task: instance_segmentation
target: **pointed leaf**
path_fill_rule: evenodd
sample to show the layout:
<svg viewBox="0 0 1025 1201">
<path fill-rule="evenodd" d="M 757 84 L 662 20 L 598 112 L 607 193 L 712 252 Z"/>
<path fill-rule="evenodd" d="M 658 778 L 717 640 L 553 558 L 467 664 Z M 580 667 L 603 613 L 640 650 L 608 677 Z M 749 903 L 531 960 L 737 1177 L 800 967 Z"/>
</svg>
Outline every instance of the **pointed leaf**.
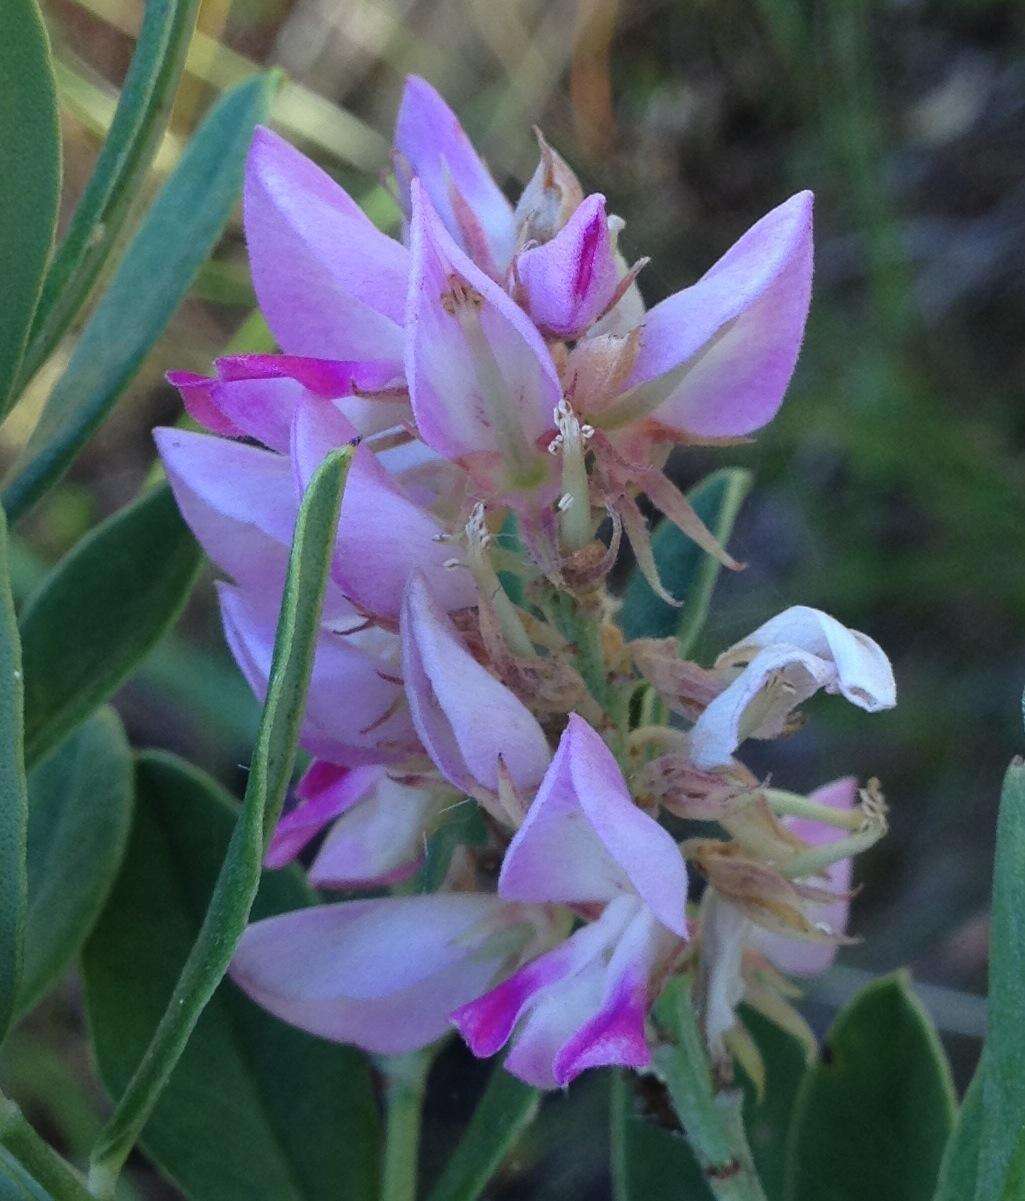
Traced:
<svg viewBox="0 0 1025 1201">
<path fill-rule="evenodd" d="M 982 1082 L 984 1073 L 983 1058 L 964 1096 L 955 1127 L 947 1143 L 941 1165 L 938 1185 L 934 1201 L 960 1201 L 974 1197 L 979 1163 L 979 1145 L 982 1122 Z"/>
<path fill-rule="evenodd" d="M 0 276 L 3 280 L 3 303 L 0 307 L 0 420 L 5 415 L 36 306 L 54 234 L 60 186 L 60 145 L 55 88 L 47 36 L 36 0 L 4 0 L 3 36 L 0 40 Z"/>
<path fill-rule="evenodd" d="M 7 530 L 4 515 L 0 509 L 0 1043 L 6 1034 L 13 1015 L 21 977 L 24 928 L 27 909 L 26 841 L 27 835 L 27 792 L 23 756 L 23 699 L 21 650 L 10 585 Z"/>
<path fill-rule="evenodd" d="M 788 1168 L 788 1201 L 925 1201 L 933 1196 L 944 1147 L 954 1123 L 955 1103 L 949 1067 L 934 1027 L 902 972 L 869 984 L 838 1016 L 828 1035 L 820 1063 L 806 1077 L 796 1102 Z"/>
<path fill-rule="evenodd" d="M 666 603 L 655 594 L 638 569 L 632 572 L 627 584 L 621 623 L 628 638 L 678 636 L 682 657 L 690 652 L 706 619 L 712 592 L 720 571 L 720 564 L 704 552 L 673 523 L 663 519 L 652 537 L 652 547 L 662 584 L 670 594 L 683 601 L 682 611 Z M 727 468 L 711 474 L 688 493 L 687 498 L 700 518 L 722 545 L 728 540 L 738 511 L 751 485 L 751 472 L 737 468 Z"/>
<path fill-rule="evenodd" d="M 18 996 L 18 1011 L 27 1012 L 60 977 L 82 946 L 100 912 L 117 875 L 128 836 L 133 793 L 131 755 L 121 724 L 115 713 L 109 709 L 98 712 L 29 776 L 28 874 L 29 902 L 26 930 L 24 969 Z"/>
<path fill-rule="evenodd" d="M 347 447 L 329 455 L 312 479 L 299 512 L 282 603 L 266 699 L 242 809 L 198 935 L 165 1010 L 142 1057 L 93 1151 L 91 1177 L 100 1196 L 112 1196 L 119 1172 L 168 1081 L 199 1018 L 224 975 L 246 925 L 260 879 L 263 856 L 290 782 L 323 606 L 324 591 L 334 544 L 339 510 L 351 449 Z"/>
<path fill-rule="evenodd" d="M 51 1196 L 36 1182 L 22 1165 L 4 1148 L 0 1148 L 0 1201 L 52 1201 Z"/>
<path fill-rule="evenodd" d="M 428 1195 L 428 1201 L 475 1201 L 512 1151 L 524 1129 L 536 1115 L 541 1095 L 538 1090 L 523 1083 L 496 1064 L 483 1095 L 477 1105 L 465 1133 L 451 1156 L 441 1177 Z"/>
<path fill-rule="evenodd" d="M 201 562 L 200 550 L 181 518 L 168 486 L 164 483 L 107 519 L 87 536 L 49 573 L 23 613 L 21 624 L 25 678 L 25 752 L 28 763 L 34 763 L 101 703 L 108 699 L 177 618 L 190 593 Z"/>
<path fill-rule="evenodd" d="M 26 382 L 52 351 L 85 300 L 119 238 L 163 135 L 181 75 L 195 20 L 199 0 L 151 0 L 145 6 L 138 39 L 111 126 L 88 183 L 77 204 L 66 233 L 45 276 L 21 376 Z"/>
<path fill-rule="evenodd" d="M 230 981 L 223 981 L 213 995 L 144 1130 L 142 1148 L 192 1201 L 332 1201 L 375 1197 L 378 1153 L 378 1118 L 366 1059 L 353 1049 L 321 1041 L 281 1023 L 250 1002 Z M 101 1076 L 111 1096 L 121 1095 L 161 1016 L 206 911 L 238 812 L 236 804 L 205 774 L 169 754 L 150 752 L 140 755 L 137 767 L 138 804 L 129 849 L 118 883 L 84 956 L 88 1016 Z M 256 919 L 303 907 L 314 900 L 298 868 L 264 875 L 252 913 Z"/>
<path fill-rule="evenodd" d="M 990 967 L 987 1038 L 982 1079 L 982 1116 L 976 1201 L 998 1201 L 1013 1156 L 1025 1127 L 1025 952 L 1025 762 L 1018 758 L 1011 764 L 1005 777 L 998 822 L 990 946 Z"/>
<path fill-rule="evenodd" d="M 129 246 L 107 290 L 86 325 L 64 373 L 52 391 L 26 447 L 4 482 L 2 501 L 13 522 L 63 475 L 111 408 L 170 319 L 226 223 L 239 193 L 245 155 L 255 124 L 265 117 L 275 81 L 274 75 L 260 75 L 226 92 L 199 128 Z"/>
</svg>

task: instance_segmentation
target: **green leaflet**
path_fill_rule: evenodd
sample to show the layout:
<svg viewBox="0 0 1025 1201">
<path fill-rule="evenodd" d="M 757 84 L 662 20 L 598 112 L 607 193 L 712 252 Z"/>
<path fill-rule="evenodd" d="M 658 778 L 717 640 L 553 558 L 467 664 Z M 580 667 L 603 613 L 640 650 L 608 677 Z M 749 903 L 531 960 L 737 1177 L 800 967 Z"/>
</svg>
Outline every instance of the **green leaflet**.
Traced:
<svg viewBox="0 0 1025 1201">
<path fill-rule="evenodd" d="M 21 1164 L 4 1148 L 0 1148 L 0 1201 L 52 1201 L 50 1195 L 35 1181 Z"/>
<path fill-rule="evenodd" d="M 236 201 L 241 182 L 245 156 L 255 124 L 265 118 L 276 81 L 275 73 L 253 77 L 225 93 L 203 122 L 131 242 L 109 286 L 83 330 L 67 368 L 52 391 L 29 441 L 4 483 L 2 501 L 12 521 L 24 513 L 65 472 L 102 421 L 166 325 L 222 231 Z"/>
<path fill-rule="evenodd" d="M 0 1043 L 6 1034 L 14 1014 L 22 967 L 24 929 L 27 907 L 26 847 L 27 832 L 27 791 L 23 757 L 23 698 L 21 650 L 10 585 L 7 530 L 4 515 L 0 510 Z"/>
<path fill-rule="evenodd" d="M 822 1059 L 805 1079 L 797 1099 L 791 1133 L 787 1196 L 789 1201 L 926 1201 L 933 1197 L 943 1150 L 954 1123 L 955 1102 L 949 1067 L 933 1025 L 913 993 L 906 973 L 897 973 L 869 984 L 840 1012 L 829 1033 Z"/>
<path fill-rule="evenodd" d="M 50 757 L 33 770 L 29 778 L 28 873 L 28 905 L 23 972 L 18 995 L 18 1012 L 26 1012 L 55 984 L 82 947 L 117 876 L 128 835 L 133 793 L 131 754 L 120 721 L 112 710 L 103 709 L 83 725 Z"/>
<path fill-rule="evenodd" d="M 368 1201 L 377 1195 L 380 1124 L 366 1060 L 354 1050 L 305 1035 L 257 1008 L 229 981 L 222 982 L 206 1007 L 142 1133 L 144 1151 L 195 1201 Z M 138 757 L 136 814 L 128 854 L 110 902 L 86 950 L 83 961 L 89 1022 L 102 1079 L 113 1097 L 122 1094 L 174 989 L 177 973 L 196 938 L 232 834 L 238 807 L 210 778 L 175 756 L 151 751 Z M 253 910 L 254 919 L 302 907 L 315 900 L 298 868 L 264 874 Z"/>
<path fill-rule="evenodd" d="M 450 1158 L 441 1177 L 428 1195 L 427 1201 L 476 1201 L 514 1147 L 523 1131 L 535 1117 L 540 1100 L 540 1091 L 523 1083 L 504 1070 L 500 1063 L 495 1064 L 484 1093 L 475 1109 L 465 1133 Z"/>
<path fill-rule="evenodd" d="M 627 638 L 662 638 L 677 635 L 681 657 L 690 652 L 706 620 L 712 593 L 721 568 L 719 563 L 700 548 L 668 520 L 662 520 L 653 535 L 652 547 L 663 585 L 674 596 L 684 602 L 682 610 L 672 607 L 655 595 L 638 569 L 632 571 L 627 584 L 620 621 Z M 728 539 L 738 511 L 751 485 L 751 472 L 738 468 L 726 468 L 712 473 L 686 494 L 698 515 L 723 545 Z"/>
<path fill-rule="evenodd" d="M 973 1197 L 978 1173 L 979 1150 L 982 1116 L 982 1087 L 983 1069 L 981 1061 L 963 1099 L 955 1127 L 948 1141 L 941 1164 L 938 1185 L 934 1201 L 964 1201 Z"/>
<path fill-rule="evenodd" d="M 54 234 L 60 191 L 60 145 L 55 86 L 45 27 L 35 0 L 5 0 L 3 8 L 3 36 L 0 40 L 0 277 L 3 281 L 3 302 L 0 306 L 0 420 L 6 414 L 36 306 Z"/>
<path fill-rule="evenodd" d="M 51 353 L 81 307 L 115 247 L 159 145 L 179 83 L 198 8 L 198 0 L 151 0 L 145 5 L 139 37 L 110 129 L 90 178 L 44 280 L 21 373 L 22 381 L 26 383 Z"/>
<path fill-rule="evenodd" d="M 91 1182 L 99 1197 L 112 1197 L 118 1174 L 175 1067 L 202 1012 L 222 978 L 246 924 L 260 879 L 264 846 L 275 824 L 290 780 L 320 620 L 325 584 L 333 549 L 340 503 L 352 449 L 347 447 L 329 454 L 313 477 L 300 507 L 281 607 L 269 683 L 243 805 L 201 927 L 166 1008 L 144 1054 L 93 1150 Z"/>
<path fill-rule="evenodd" d="M 109 518 L 87 536 L 50 572 L 24 610 L 21 626 L 25 679 L 25 755 L 30 765 L 60 741 L 74 726 L 110 697 L 178 617 L 190 593 L 201 562 L 201 553 L 180 515 L 168 485 L 162 484 Z"/>
<path fill-rule="evenodd" d="M 1002 1201 L 1002 1191 L 1015 1151 L 1025 1131 L 1025 918 L 1025 764 L 1019 758 L 1010 765 L 1005 777 L 998 822 L 990 943 L 990 967 L 987 1038 L 982 1070 L 982 1111 L 975 1201 Z"/>
</svg>

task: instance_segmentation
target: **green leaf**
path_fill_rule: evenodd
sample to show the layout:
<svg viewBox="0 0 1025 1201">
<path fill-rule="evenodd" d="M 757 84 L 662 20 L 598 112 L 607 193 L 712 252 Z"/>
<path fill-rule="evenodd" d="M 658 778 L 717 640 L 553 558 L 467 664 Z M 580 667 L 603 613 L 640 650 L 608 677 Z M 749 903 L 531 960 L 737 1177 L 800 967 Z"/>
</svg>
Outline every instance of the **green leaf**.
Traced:
<svg viewBox="0 0 1025 1201">
<path fill-rule="evenodd" d="M 308 1036 L 274 1018 L 249 1001 L 230 981 L 223 981 L 206 1008 L 144 1130 L 141 1141 L 147 1154 L 195 1201 L 361 1201 L 376 1196 L 379 1153 L 379 1119 L 366 1060 L 357 1051 Z M 112 1097 L 122 1094 L 174 990 L 177 974 L 196 938 L 232 834 L 238 807 L 210 778 L 172 755 L 150 752 L 138 757 L 136 815 L 122 874 L 84 955 L 87 1010 L 101 1076 Z M 253 910 L 254 919 L 302 907 L 314 900 L 299 869 L 265 874 Z"/>
<path fill-rule="evenodd" d="M 0 306 L 0 419 L 8 412 L 13 384 L 21 361 L 53 239 L 60 193 L 60 144 L 55 86 L 45 27 L 35 0 L 5 0 L 3 11 L 3 35 L 0 39 L 0 277 L 3 281 L 3 302 Z"/>
<path fill-rule="evenodd" d="M 1018 759 L 1011 764 L 1005 777 L 998 821 L 990 942 L 988 1030 L 982 1079 L 982 1109 L 976 1201 L 998 1201 L 1011 1160 L 1025 1129 L 1025 924 L 1025 763 Z"/>
<path fill-rule="evenodd" d="M 975 1186 L 978 1173 L 979 1151 L 982 1117 L 982 1099 L 983 1059 L 977 1069 L 963 1099 L 954 1129 L 947 1143 L 941 1164 L 937 1189 L 934 1201 L 965 1201 L 975 1196 Z"/>
<path fill-rule="evenodd" d="M 659 1111 L 645 1114 L 646 1103 L 635 1091 L 659 1090 L 660 1086 L 646 1078 L 618 1071 L 613 1076 L 610 1103 L 613 1181 L 615 1201 L 710 1201 L 711 1195 L 703 1173 L 676 1122 L 675 1116 L 661 1095 L 652 1095 L 650 1105 Z"/>
<path fill-rule="evenodd" d="M 21 623 L 25 685 L 25 755 L 31 765 L 111 695 L 177 619 L 192 589 L 201 561 L 200 551 L 179 513 L 169 486 L 163 483 L 95 528 L 50 572 L 24 610 Z"/>
<path fill-rule="evenodd" d="M 492 1071 L 488 1084 L 458 1145 L 450 1158 L 442 1175 L 429 1194 L 428 1201 L 473 1201 L 480 1196 L 490 1179 L 498 1171 L 525 1129 L 535 1117 L 540 1100 L 540 1091 L 519 1081 L 498 1064 Z"/>
<path fill-rule="evenodd" d="M 51 1196 L 37 1183 L 20 1163 L 5 1149 L 0 1146 L 0 1201 L 52 1201 Z"/>
<path fill-rule="evenodd" d="M 44 280 L 21 375 L 26 382 L 51 353 L 81 307 L 116 245 L 162 138 L 182 71 L 198 8 L 198 0 L 150 0 L 145 6 L 136 48 L 123 85 L 120 100 L 105 141 L 90 178 Z"/>
<path fill-rule="evenodd" d="M 1025 1131 L 1019 1133 L 1019 1138 L 1011 1159 L 1001 1195 L 1001 1201 L 1021 1201 L 1025 1196 Z"/>
<path fill-rule="evenodd" d="M 926 1201 L 933 1196 L 943 1151 L 955 1119 L 955 1099 L 947 1061 L 932 1022 L 912 992 L 906 973 L 897 973 L 866 986 L 839 1015 L 829 1033 L 821 1061 L 805 1079 L 798 1096 L 791 1135 L 788 1186 L 788 1201 Z"/>
<path fill-rule="evenodd" d="M 225 94 L 200 126 L 129 246 L 107 290 L 83 330 L 67 368 L 49 396 L 38 423 L 5 482 L 2 499 L 10 519 L 15 520 L 63 475 L 105 416 L 163 330 L 226 224 L 240 189 L 245 155 L 256 123 L 265 118 L 277 76 L 271 73 L 250 78 Z"/>
<path fill-rule="evenodd" d="M 636 568 L 632 571 L 627 584 L 620 623 L 628 639 L 678 636 L 681 656 L 689 653 L 705 622 L 711 597 L 721 566 L 672 523 L 663 519 L 652 537 L 652 547 L 663 585 L 676 598 L 685 601 L 682 610 L 669 605 L 656 595 Z M 738 468 L 726 468 L 712 473 L 687 493 L 688 499 L 705 524 L 723 545 L 728 540 L 738 511 L 751 485 L 751 472 Z"/>
<path fill-rule="evenodd" d="M 59 978 L 82 947 L 114 883 L 126 844 L 132 808 L 132 768 L 130 750 L 118 717 L 109 709 L 98 712 L 29 776 L 28 875 L 28 907 L 23 974 L 18 995 L 18 1010 L 23 1013 L 33 1006 Z"/>
<path fill-rule="evenodd" d="M 410 891 L 419 893 L 436 891 L 442 884 L 448 871 L 454 851 L 461 845 L 480 847 L 487 842 L 488 832 L 477 805 L 471 801 L 456 803 L 447 813 L 443 813 L 441 823 L 428 839 L 424 860 L 419 870 L 411 883 Z"/>
<path fill-rule="evenodd" d="M 276 823 L 291 776 L 322 609 L 324 589 L 333 550 L 340 503 L 352 450 L 347 446 L 328 455 L 311 480 L 298 515 L 277 630 L 268 689 L 241 812 L 198 935 L 165 1010 L 141 1060 L 93 1150 L 91 1180 L 98 1197 L 111 1197 L 121 1168 L 180 1057 L 198 1019 L 223 976 L 247 921 L 259 882 L 265 844 Z"/>
<path fill-rule="evenodd" d="M 0 1043 L 6 1034 L 13 1016 L 22 973 L 24 928 L 27 909 L 27 789 L 23 756 L 23 698 L 21 650 L 10 583 L 6 521 L 0 510 Z"/>
</svg>

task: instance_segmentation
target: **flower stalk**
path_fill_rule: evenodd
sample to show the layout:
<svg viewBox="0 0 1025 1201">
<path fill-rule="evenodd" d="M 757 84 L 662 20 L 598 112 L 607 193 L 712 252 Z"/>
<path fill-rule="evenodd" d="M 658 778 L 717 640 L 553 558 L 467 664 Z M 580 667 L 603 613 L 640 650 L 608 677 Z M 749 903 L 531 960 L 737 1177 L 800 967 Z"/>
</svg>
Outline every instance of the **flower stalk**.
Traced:
<svg viewBox="0 0 1025 1201">
<path fill-rule="evenodd" d="M 384 1081 L 385 1128 L 382 1170 L 381 1201 L 415 1201 L 417 1194 L 418 1162 L 423 1107 L 427 1077 L 433 1058 L 433 1048 L 381 1058 L 377 1062 Z"/>
</svg>

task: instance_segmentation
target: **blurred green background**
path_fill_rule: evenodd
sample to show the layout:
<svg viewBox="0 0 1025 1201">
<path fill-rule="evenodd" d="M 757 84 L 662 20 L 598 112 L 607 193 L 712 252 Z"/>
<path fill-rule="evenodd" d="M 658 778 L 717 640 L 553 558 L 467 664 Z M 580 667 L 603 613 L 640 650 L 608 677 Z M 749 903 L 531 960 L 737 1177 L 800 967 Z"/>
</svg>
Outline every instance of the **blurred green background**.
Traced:
<svg viewBox="0 0 1025 1201">
<path fill-rule="evenodd" d="M 991 0 L 707 0 L 206 0 L 171 129 L 156 165 L 155 186 L 216 92 L 260 64 L 281 64 L 289 78 L 273 112 L 278 128 L 326 167 L 384 223 L 394 210 L 379 180 L 404 73 L 423 73 L 449 98 L 500 180 L 514 188 L 535 165 L 534 123 L 625 220 L 626 257 L 653 256 L 640 282 L 649 304 L 695 279 L 759 215 L 801 187 L 816 191 L 816 280 L 811 321 L 797 374 L 781 416 L 748 447 L 677 454 L 673 467 L 685 485 L 720 464 L 747 464 L 757 477 L 731 546 L 748 570 L 722 581 L 701 649 L 707 658 L 789 603 L 810 603 L 877 637 L 895 660 L 900 707 L 876 718 L 821 699 L 806 730 L 747 758 L 782 786 L 803 789 L 849 772 L 880 777 L 893 810 L 893 835 L 862 864 L 854 925 L 863 938 L 809 1009 L 821 1021 L 859 969 L 877 972 L 910 961 L 917 979 L 952 991 L 929 992 L 963 1079 L 972 1064 L 985 966 L 986 906 L 999 778 L 1022 745 L 1020 696 L 1025 677 L 1025 5 Z M 94 522 L 133 496 L 152 465 L 151 426 L 177 420 L 178 397 L 161 379 L 167 368 L 202 370 L 231 341 L 244 346 L 255 328 L 243 246 L 237 220 L 141 374 L 71 474 L 23 527 L 16 560 L 20 592 Z M 239 788 L 257 710 L 223 648 L 207 576 L 181 625 L 118 700 L 133 742 L 177 749 Z M 63 107 L 66 219 L 93 163 L 132 50 L 141 0 L 47 0 Z M 74 984 L 38 1013 L 11 1042 L 2 1073 L 44 1131 L 72 1150 L 88 1139 L 102 1107 L 87 1063 Z M 556 1099 L 499 1191 L 503 1197 L 607 1196 L 600 1146 L 600 1078 L 570 1100 Z M 455 1050 L 438 1067 L 441 1103 L 429 1129 L 442 1141 L 478 1077 Z M 0 460 L 12 459 L 58 370 L 51 363 L 34 383 L 29 400 L 0 431 Z M 125 1195 L 175 1196 L 140 1167 Z"/>
</svg>

